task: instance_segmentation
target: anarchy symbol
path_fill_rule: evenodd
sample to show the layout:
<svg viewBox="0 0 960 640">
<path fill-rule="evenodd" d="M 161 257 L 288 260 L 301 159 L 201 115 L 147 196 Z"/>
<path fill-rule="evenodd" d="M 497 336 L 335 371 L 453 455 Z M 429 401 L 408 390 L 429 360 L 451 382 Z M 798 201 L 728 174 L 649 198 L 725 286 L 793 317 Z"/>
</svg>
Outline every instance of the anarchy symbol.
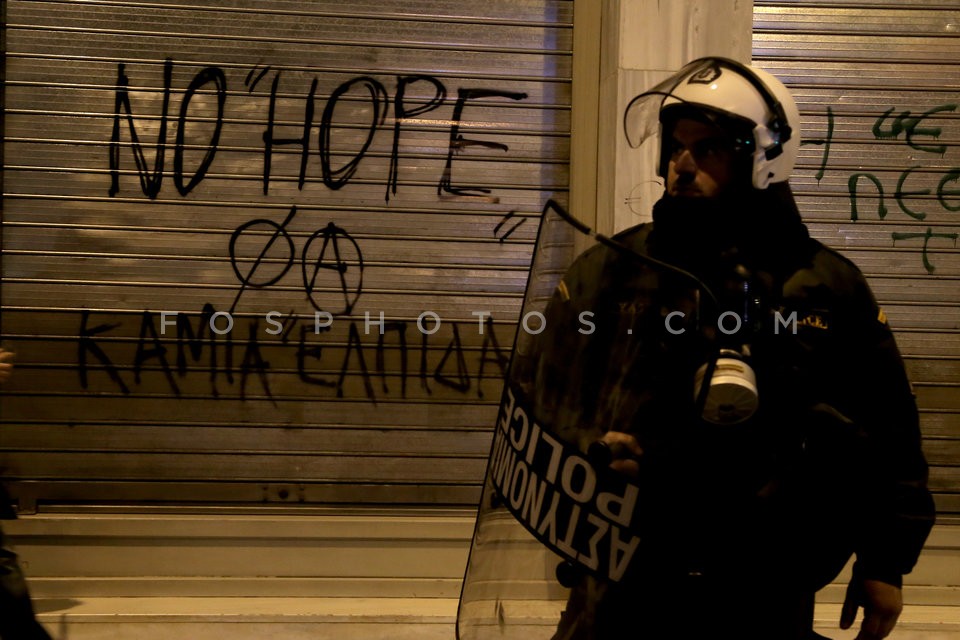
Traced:
<svg viewBox="0 0 960 640">
<path fill-rule="evenodd" d="M 314 232 L 307 240 L 300 257 L 305 292 L 312 306 L 319 311 L 324 311 L 316 297 L 322 292 L 339 292 L 343 299 L 343 308 L 331 313 L 335 315 L 350 314 L 361 294 L 364 264 L 360 247 L 347 231 L 330 222 L 327 226 Z M 278 283 L 288 272 L 294 264 L 296 252 L 294 242 L 287 228 L 297 214 L 295 205 L 281 224 L 265 219 L 252 220 L 235 229 L 230 241 L 230 262 L 241 286 L 230 309 L 232 314 L 246 288 L 263 289 Z M 240 255 L 256 256 L 244 260 Z"/>
<path fill-rule="evenodd" d="M 301 261 L 304 285 L 309 301 L 318 312 L 323 310 L 315 298 L 315 292 L 331 288 L 340 290 L 344 301 L 344 308 L 333 315 L 349 314 L 361 295 L 364 265 L 361 251 L 356 241 L 343 229 L 331 222 L 324 228 L 316 231 L 307 241 L 303 249 Z M 312 256 L 311 247 L 321 239 L 319 251 L 316 257 Z M 328 257 L 328 251 L 332 253 L 332 257 Z M 323 283 L 332 279 L 333 283 Z M 312 269 L 312 273 L 308 268 L 308 264 Z"/>
</svg>

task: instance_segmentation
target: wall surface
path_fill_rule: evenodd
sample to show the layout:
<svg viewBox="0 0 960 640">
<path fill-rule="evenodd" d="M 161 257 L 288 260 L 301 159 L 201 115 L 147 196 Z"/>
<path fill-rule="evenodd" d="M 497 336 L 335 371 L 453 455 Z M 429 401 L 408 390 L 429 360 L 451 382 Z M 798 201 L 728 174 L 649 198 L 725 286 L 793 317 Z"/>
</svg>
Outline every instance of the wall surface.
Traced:
<svg viewBox="0 0 960 640">
<path fill-rule="evenodd" d="M 567 199 L 573 2 L 563 0 L 495 1 L 468 7 L 450 0 L 337 2 L 293 0 L 216 3 L 10 0 L 6 4 L 2 321 L 2 344 L 17 353 L 17 375 L 3 388 L 0 467 L 23 511 L 54 504 L 283 504 L 380 503 L 423 505 L 476 503 L 503 372 L 512 343 L 540 210 L 547 198 Z"/>
<path fill-rule="evenodd" d="M 803 135 L 799 161 L 791 183 L 810 233 L 851 258 L 864 271 L 893 328 L 917 396 L 926 455 L 931 466 L 930 481 L 940 514 L 960 513 L 960 232 L 960 6 L 955 2 L 777 2 L 757 0 L 754 11 L 753 62 L 780 77 L 792 90 L 800 106 Z"/>
<path fill-rule="evenodd" d="M 677 12 L 661 33 L 718 25 L 723 16 L 754 19 L 752 57 L 789 83 L 801 105 L 806 134 L 794 183 L 811 231 L 861 263 L 892 319 L 923 409 L 923 428 L 941 520 L 905 590 L 908 605 L 895 638 L 957 637 L 957 575 L 960 413 L 956 224 L 958 14 L 954 2 L 737 2 L 605 2 L 589 28 L 609 46 L 577 74 L 591 84 L 580 98 L 595 105 L 599 145 L 569 149 L 569 130 L 590 120 L 568 112 L 573 1 L 491 2 L 473 7 L 436 0 L 400 3 L 247 2 L 239 3 L 49 2 L 7 0 L 0 338 L 19 353 L 16 377 L 0 394 L 0 467 L 21 507 L 40 512 L 4 526 L 18 546 L 47 627 L 84 639 L 120 633 L 140 638 L 221 637 L 226 622 L 235 637 L 309 636 L 396 637 L 401 624 L 411 637 L 449 637 L 499 393 L 499 356 L 509 349 L 542 200 L 565 195 L 568 160 L 593 156 L 601 211 L 586 214 L 606 231 L 643 218 L 631 206 L 637 166 L 608 171 L 619 148 L 619 111 L 652 73 L 667 73 L 695 54 L 714 53 L 706 37 L 686 47 L 637 38 L 610 10 L 637 20 L 655 4 Z M 817 629 L 835 638 L 842 584 L 821 592 Z M 483 339 L 469 310 L 479 300 L 492 314 L 498 344 Z M 232 340 L 202 328 L 206 313 L 233 311 Z M 415 322 L 433 304 L 445 323 L 423 343 Z M 395 321 L 380 344 L 376 328 L 365 334 L 364 312 Z M 316 306 L 336 316 L 329 331 L 312 332 Z M 750 42 L 720 39 L 734 58 L 748 59 Z M 345 504 L 396 504 L 400 513 L 343 509 Z M 670 60 L 648 65 L 628 61 L 645 49 Z M 462 89 L 500 92 L 467 100 L 456 112 Z M 266 312 L 277 307 L 281 331 L 269 335 Z M 178 311 L 180 323 L 163 328 L 161 311 Z M 450 513 L 414 507 L 467 505 Z M 439 602 L 441 613 L 425 613 L 424 602 Z"/>
<path fill-rule="evenodd" d="M 753 22 L 752 58 L 789 84 L 801 106 L 804 145 L 792 183 L 811 231 L 862 266 L 893 325 L 917 392 L 932 482 L 942 514 L 960 511 L 960 318 L 957 204 L 960 71 L 959 8 L 947 2 L 576 2 L 580 35 L 578 105 L 589 104 L 596 121 L 570 113 L 574 4 L 566 1 L 494 2 L 468 9 L 450 2 L 332 4 L 291 0 L 223 4 L 6 1 L 0 338 L 17 353 L 17 373 L 0 394 L 0 469 L 24 512 L 52 505 L 476 504 L 505 360 L 512 343 L 541 207 L 547 198 L 566 199 L 570 163 L 591 164 L 596 207 L 575 210 L 605 232 L 638 222 L 659 189 L 642 159 L 628 153 L 619 128 L 621 111 L 632 96 L 691 57 L 714 52 L 745 60 L 751 53 L 747 22 Z M 583 146 L 569 150 L 572 122 Z"/>
</svg>

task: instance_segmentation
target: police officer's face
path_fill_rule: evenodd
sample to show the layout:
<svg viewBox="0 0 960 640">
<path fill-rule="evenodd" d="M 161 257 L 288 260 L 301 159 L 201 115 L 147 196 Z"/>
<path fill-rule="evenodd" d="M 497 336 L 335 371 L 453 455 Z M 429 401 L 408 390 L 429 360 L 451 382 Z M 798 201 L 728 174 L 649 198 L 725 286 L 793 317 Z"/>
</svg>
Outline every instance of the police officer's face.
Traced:
<svg viewBox="0 0 960 640">
<path fill-rule="evenodd" d="M 734 152 L 730 143 L 716 127 L 699 121 L 681 118 L 677 122 L 668 141 L 670 153 L 667 174 L 667 193 L 672 196 L 691 197 L 716 197 L 729 187 L 734 177 Z"/>
</svg>

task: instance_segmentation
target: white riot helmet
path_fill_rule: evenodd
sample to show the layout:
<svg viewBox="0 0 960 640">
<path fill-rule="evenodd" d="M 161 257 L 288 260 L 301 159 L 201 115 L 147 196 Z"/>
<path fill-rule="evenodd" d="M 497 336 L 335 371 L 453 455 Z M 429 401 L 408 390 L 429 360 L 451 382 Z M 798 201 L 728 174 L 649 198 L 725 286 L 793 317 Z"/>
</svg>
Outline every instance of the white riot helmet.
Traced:
<svg viewBox="0 0 960 640">
<path fill-rule="evenodd" d="M 752 157 L 752 185 L 758 189 L 765 189 L 771 183 L 789 179 L 795 163 L 800 141 L 799 113 L 794 99 L 783 83 L 766 71 L 725 58 L 707 57 L 691 61 L 675 74 L 632 100 L 624 113 L 624 126 L 629 146 L 637 148 L 648 140 L 660 136 L 663 124 L 670 121 L 671 112 L 696 110 L 720 126 L 730 128 L 738 151 Z M 659 174 L 664 177 L 667 164 L 666 147 L 661 139 Z"/>
</svg>

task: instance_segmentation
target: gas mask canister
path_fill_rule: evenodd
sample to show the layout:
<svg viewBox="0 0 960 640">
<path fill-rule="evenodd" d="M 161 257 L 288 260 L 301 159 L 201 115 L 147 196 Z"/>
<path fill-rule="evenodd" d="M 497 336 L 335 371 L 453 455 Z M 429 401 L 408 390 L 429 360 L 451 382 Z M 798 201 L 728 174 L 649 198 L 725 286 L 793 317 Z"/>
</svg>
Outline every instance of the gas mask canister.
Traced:
<svg viewBox="0 0 960 640">
<path fill-rule="evenodd" d="M 744 328 L 749 337 L 759 301 L 752 296 L 747 271 L 741 266 L 737 266 L 740 274 L 746 275 L 736 288 L 743 293 L 742 310 L 739 314 L 731 311 L 721 314 L 720 319 L 732 316 L 737 317 L 737 331 L 726 334 L 720 321 L 717 329 L 723 331 L 725 339 L 713 357 L 697 369 L 694 378 L 694 398 L 703 420 L 714 425 L 733 425 L 741 423 L 753 416 L 759 405 L 756 374 L 750 364 L 750 353 L 749 338 L 737 340 Z"/>
<path fill-rule="evenodd" d="M 721 348 L 715 359 L 700 366 L 695 375 L 694 388 L 694 397 L 699 406 L 702 419 L 712 424 L 721 425 L 732 425 L 747 421 L 755 412 L 759 405 L 755 373 L 749 363 L 749 347 L 743 344 L 740 349 Z"/>
</svg>

